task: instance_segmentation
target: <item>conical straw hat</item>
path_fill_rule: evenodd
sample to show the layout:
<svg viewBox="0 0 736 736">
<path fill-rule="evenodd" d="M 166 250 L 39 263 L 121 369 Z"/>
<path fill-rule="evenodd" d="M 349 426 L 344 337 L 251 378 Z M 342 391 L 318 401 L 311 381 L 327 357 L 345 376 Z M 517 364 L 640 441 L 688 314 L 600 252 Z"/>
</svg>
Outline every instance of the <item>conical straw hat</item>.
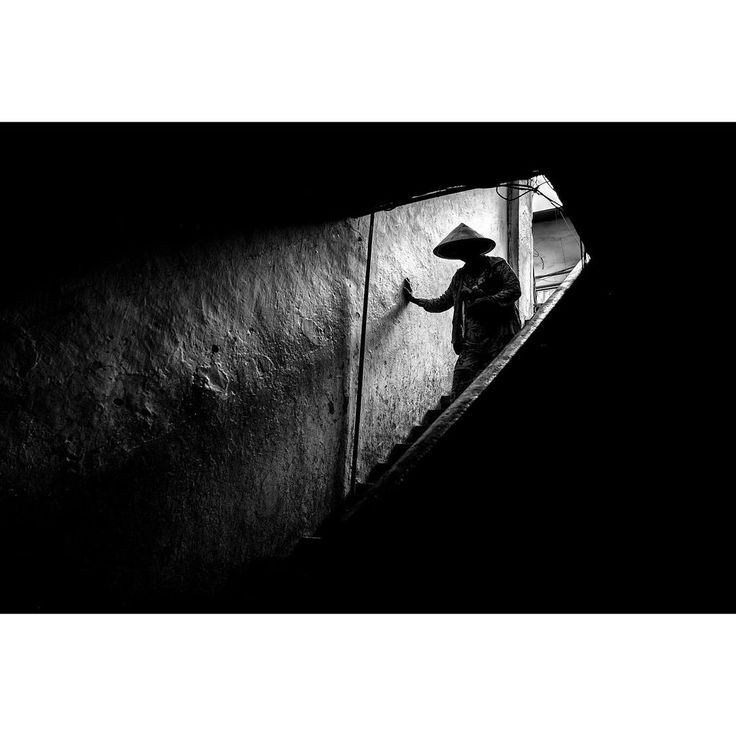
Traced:
<svg viewBox="0 0 736 736">
<path fill-rule="evenodd" d="M 483 237 L 479 233 L 463 223 L 454 228 L 434 249 L 433 253 L 440 258 L 451 259 L 458 259 L 489 252 L 497 245 L 492 239 Z"/>
</svg>

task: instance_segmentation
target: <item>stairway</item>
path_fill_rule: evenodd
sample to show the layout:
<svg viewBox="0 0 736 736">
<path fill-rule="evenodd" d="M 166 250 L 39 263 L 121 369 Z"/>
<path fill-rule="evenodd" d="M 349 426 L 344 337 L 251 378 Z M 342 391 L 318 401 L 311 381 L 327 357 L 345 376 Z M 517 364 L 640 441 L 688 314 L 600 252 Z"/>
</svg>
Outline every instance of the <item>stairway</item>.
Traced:
<svg viewBox="0 0 736 736">
<path fill-rule="evenodd" d="M 579 270 L 540 310 L 485 374 L 452 403 L 445 395 L 369 474 L 350 497 L 309 537 L 303 538 L 285 564 L 284 576 L 272 579 L 271 596 L 263 605 L 270 610 L 337 611 L 473 611 L 553 604 L 564 607 L 568 601 L 610 596 L 610 575 L 620 561 L 620 534 L 629 522 L 629 508 L 615 503 L 609 490 L 588 481 L 615 475 L 589 427 L 600 426 L 599 408 L 587 401 L 601 368 L 611 364 L 611 349 L 604 326 L 609 312 L 605 289 L 590 277 L 576 281 Z M 537 386 L 541 375 L 566 400 L 565 409 L 541 438 L 531 434 L 529 420 L 538 397 L 529 387 Z M 575 473 L 566 473 L 553 485 L 540 474 L 548 457 L 574 461 Z"/>
<path fill-rule="evenodd" d="M 292 560 L 309 562 L 319 553 L 323 535 L 337 528 L 354 507 L 356 503 L 366 496 L 378 483 L 385 474 L 419 439 L 453 402 L 452 396 L 443 395 L 435 407 L 426 411 L 420 423 L 411 428 L 405 440 L 395 444 L 384 461 L 377 463 L 369 472 L 365 482 L 356 482 L 355 492 L 350 496 L 323 521 L 313 535 L 302 536 L 292 552 Z"/>
<path fill-rule="evenodd" d="M 381 478 L 409 449 L 450 405 L 452 401 L 452 397 L 444 394 L 436 407 L 429 410 L 425 413 L 421 423 L 416 425 L 412 428 L 403 442 L 396 443 L 384 461 L 376 464 L 368 474 L 366 482 L 356 484 L 355 497 L 360 497 L 372 488 Z"/>
</svg>

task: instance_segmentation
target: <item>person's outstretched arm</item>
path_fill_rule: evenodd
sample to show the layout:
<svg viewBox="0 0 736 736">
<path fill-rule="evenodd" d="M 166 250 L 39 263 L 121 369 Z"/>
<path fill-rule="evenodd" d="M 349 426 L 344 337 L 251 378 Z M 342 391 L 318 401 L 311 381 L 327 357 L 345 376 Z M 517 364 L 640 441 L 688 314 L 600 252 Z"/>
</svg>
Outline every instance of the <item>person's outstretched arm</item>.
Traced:
<svg viewBox="0 0 736 736">
<path fill-rule="evenodd" d="M 408 301 L 416 304 L 429 312 L 442 312 L 451 308 L 454 304 L 456 280 L 454 276 L 447 290 L 440 297 L 432 299 L 423 299 L 414 297 L 412 287 L 408 279 L 405 279 L 404 286 L 404 293 Z"/>
</svg>

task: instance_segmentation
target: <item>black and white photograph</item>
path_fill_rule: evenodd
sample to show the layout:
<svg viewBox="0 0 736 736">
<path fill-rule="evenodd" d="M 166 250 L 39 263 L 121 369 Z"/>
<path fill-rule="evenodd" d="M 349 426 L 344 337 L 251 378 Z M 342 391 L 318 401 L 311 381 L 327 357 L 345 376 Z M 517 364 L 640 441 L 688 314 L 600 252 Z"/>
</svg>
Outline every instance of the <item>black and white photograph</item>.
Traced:
<svg viewBox="0 0 736 736">
<path fill-rule="evenodd" d="M 5 231 L 16 245 L 2 283 L 3 549 L 5 609 L 28 612 L 538 612 L 730 609 L 731 524 L 722 483 L 708 484 L 715 427 L 705 416 L 711 384 L 702 378 L 714 284 L 684 251 L 726 242 L 730 220 L 718 215 L 722 238 L 703 238 L 709 217 L 683 217 L 684 194 L 662 200 L 661 181 L 717 181 L 735 129 L 730 126 L 631 124 L 247 124 L 9 125 L 3 128 L 14 189 L 6 197 Z M 640 187 L 643 158 L 657 178 Z M 348 153 L 358 160 L 342 170 Z"/>
<path fill-rule="evenodd" d="M 357 11 L 353 26 L 321 25 L 338 7 L 242 10 L 230 26 L 191 6 L 98 19 L 78 38 L 54 30 L 99 11 L 50 9 L 38 22 L 13 11 L 4 25 L 0 295 L 0 622 L 9 659 L 2 679 L 9 734 L 69 733 L 423 733 L 585 734 L 733 733 L 735 673 L 734 528 L 730 471 L 731 339 L 726 279 L 733 237 L 730 180 L 736 168 L 736 112 L 728 84 L 706 105 L 719 80 L 696 71 L 698 59 L 727 77 L 725 25 L 698 55 L 683 42 L 684 61 L 657 60 L 651 73 L 639 62 L 655 53 L 643 28 L 657 28 L 668 53 L 679 43 L 664 27 L 691 22 L 686 12 L 625 9 L 640 21 L 596 19 L 603 46 L 629 59 L 620 85 L 585 26 L 554 28 L 555 13 L 543 5 L 528 44 L 504 36 L 527 16 L 493 20 L 475 5 L 434 11 L 381 5 Z M 52 684 L 91 678 L 100 719 Z M 23 28 L 61 56 L 42 63 L 12 33 Z M 136 700 L 149 709 L 143 725 L 114 711 L 133 712 Z M 45 700 L 65 718 L 41 722 Z M 32 695 L 33 681 L 50 685 L 50 695 Z"/>
</svg>

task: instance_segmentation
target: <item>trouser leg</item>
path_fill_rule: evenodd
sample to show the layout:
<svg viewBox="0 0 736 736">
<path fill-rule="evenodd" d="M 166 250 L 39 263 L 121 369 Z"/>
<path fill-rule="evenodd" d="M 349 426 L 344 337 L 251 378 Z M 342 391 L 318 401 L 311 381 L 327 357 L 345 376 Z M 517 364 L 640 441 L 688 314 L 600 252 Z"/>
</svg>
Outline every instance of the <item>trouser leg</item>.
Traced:
<svg viewBox="0 0 736 736">
<path fill-rule="evenodd" d="M 456 363 L 453 375 L 452 397 L 454 401 L 489 364 L 496 356 L 499 352 L 488 353 L 465 350 L 459 356 Z"/>
<path fill-rule="evenodd" d="M 456 363 L 453 375 L 452 398 L 456 399 L 474 379 L 483 367 L 480 363 L 478 355 L 470 351 L 463 351 L 459 356 Z"/>
</svg>

